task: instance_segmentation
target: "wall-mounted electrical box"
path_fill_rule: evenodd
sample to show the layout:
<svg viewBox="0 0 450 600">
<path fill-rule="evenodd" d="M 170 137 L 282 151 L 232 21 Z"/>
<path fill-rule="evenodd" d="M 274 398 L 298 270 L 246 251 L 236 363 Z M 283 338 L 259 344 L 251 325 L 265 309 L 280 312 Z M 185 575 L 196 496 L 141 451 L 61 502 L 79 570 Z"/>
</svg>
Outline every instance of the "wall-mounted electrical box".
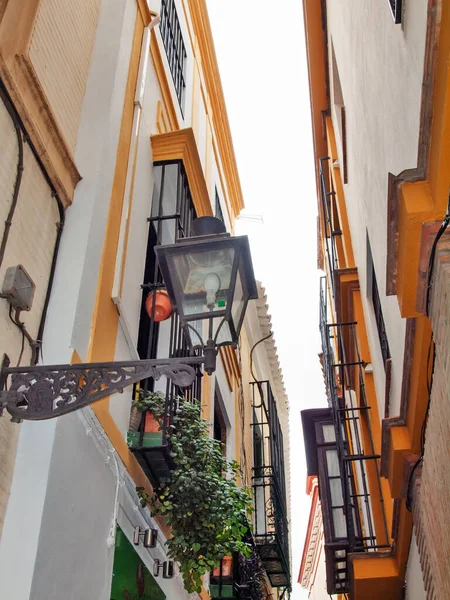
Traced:
<svg viewBox="0 0 450 600">
<path fill-rule="evenodd" d="M 17 265 L 9 268 L 6 271 L 2 291 L 2 296 L 15 308 L 29 311 L 32 305 L 35 289 L 35 285 L 33 281 L 22 265 Z"/>
</svg>

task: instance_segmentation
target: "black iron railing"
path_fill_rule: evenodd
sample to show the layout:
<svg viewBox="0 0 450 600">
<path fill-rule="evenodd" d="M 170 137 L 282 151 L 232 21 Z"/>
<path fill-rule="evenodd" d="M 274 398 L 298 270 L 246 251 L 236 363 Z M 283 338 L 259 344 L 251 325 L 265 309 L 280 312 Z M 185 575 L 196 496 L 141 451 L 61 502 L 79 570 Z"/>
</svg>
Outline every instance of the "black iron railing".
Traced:
<svg viewBox="0 0 450 600">
<path fill-rule="evenodd" d="M 396 24 L 400 24 L 402 20 L 402 0 L 388 0 L 391 9 L 392 15 Z"/>
<path fill-rule="evenodd" d="M 389 538 L 380 478 L 380 455 L 375 452 L 370 421 L 370 408 L 366 399 L 364 377 L 364 364 L 359 355 L 356 332 L 356 322 L 338 323 L 329 323 L 327 319 L 326 279 L 322 277 L 320 296 L 320 326 L 327 393 L 335 432 L 321 445 L 321 482 L 327 489 L 321 489 L 323 516 L 330 521 L 325 528 L 327 564 L 332 581 L 327 581 L 329 593 L 337 593 L 348 590 L 347 569 L 347 553 L 372 551 L 390 548 Z M 351 360 L 347 359 L 351 352 Z"/>
<path fill-rule="evenodd" d="M 179 21 L 175 6 L 174 0 L 162 0 L 161 5 L 161 20 L 160 29 L 169 64 L 177 96 L 182 113 L 184 109 L 184 100 L 186 84 L 185 81 L 185 73 L 187 56 Z"/>
<path fill-rule="evenodd" d="M 371 292 L 371 294 L 375 318 L 380 345 L 384 368 L 386 369 L 386 365 L 389 358 L 391 357 L 385 324 L 382 309 L 380 297 L 375 273 L 374 268 L 372 263 Z"/>
<path fill-rule="evenodd" d="M 254 461 L 252 482 L 254 494 L 254 537 L 258 551 L 271 583 L 274 587 L 290 587 L 290 572 L 289 535 L 288 531 L 283 437 L 275 400 L 270 385 L 269 381 L 252 382 L 252 397 L 253 419 L 252 425 L 253 437 Z"/>
<path fill-rule="evenodd" d="M 320 199 L 322 218 L 322 230 L 324 237 L 326 258 L 327 260 L 327 268 L 331 283 L 331 291 L 334 298 L 334 272 L 339 268 L 336 238 L 342 235 L 341 231 L 335 203 L 336 195 L 335 191 L 329 188 L 329 157 L 320 158 L 319 164 L 320 184 Z"/>
</svg>

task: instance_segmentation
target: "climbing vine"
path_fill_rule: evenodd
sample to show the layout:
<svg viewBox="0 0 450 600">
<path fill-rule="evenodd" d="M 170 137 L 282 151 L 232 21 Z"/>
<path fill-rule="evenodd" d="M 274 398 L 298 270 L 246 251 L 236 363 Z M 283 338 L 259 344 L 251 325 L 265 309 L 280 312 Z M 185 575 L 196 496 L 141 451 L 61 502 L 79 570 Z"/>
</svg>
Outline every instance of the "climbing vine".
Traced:
<svg viewBox="0 0 450 600">
<path fill-rule="evenodd" d="M 171 451 L 174 467 L 168 479 L 164 481 L 154 495 L 149 497 L 141 488 L 136 488 L 142 505 L 148 504 L 153 515 L 162 515 L 172 531 L 172 537 L 167 541 L 168 555 L 179 563 L 185 587 L 188 592 L 201 592 L 203 574 L 218 566 L 223 556 L 238 552 L 249 557 L 252 551 L 244 539 L 248 529 L 247 518 L 252 511 L 253 503 L 250 489 L 238 485 L 240 469 L 236 461 L 228 462 L 223 455 L 221 444 L 209 436 L 209 424 L 201 417 L 201 404 L 176 397 L 175 402 L 176 408 L 169 434 Z M 151 413 L 161 426 L 164 418 L 165 398 L 161 393 L 142 392 L 135 406 L 141 411 Z"/>
</svg>

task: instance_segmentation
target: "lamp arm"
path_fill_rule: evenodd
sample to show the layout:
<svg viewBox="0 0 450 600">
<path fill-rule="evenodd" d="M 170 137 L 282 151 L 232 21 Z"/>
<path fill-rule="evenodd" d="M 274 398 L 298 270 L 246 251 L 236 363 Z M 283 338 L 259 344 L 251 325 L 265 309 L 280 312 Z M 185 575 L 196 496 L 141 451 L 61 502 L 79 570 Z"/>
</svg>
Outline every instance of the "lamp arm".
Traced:
<svg viewBox="0 0 450 600">
<path fill-rule="evenodd" d="M 56 365 L 49 365 L 9 368 L 9 358 L 5 355 L 2 362 L 0 373 L 0 412 L 5 408 L 11 414 L 13 422 L 19 423 L 23 420 L 44 420 L 60 416 L 72 412 L 117 392 L 123 392 L 124 388 L 149 377 L 159 380 L 161 376 L 165 376 L 178 386 L 187 387 L 193 383 L 196 375 L 196 367 L 204 362 L 204 356 L 194 357 L 115 362 Z M 6 389 L 8 377 L 12 378 L 8 389 Z"/>
</svg>

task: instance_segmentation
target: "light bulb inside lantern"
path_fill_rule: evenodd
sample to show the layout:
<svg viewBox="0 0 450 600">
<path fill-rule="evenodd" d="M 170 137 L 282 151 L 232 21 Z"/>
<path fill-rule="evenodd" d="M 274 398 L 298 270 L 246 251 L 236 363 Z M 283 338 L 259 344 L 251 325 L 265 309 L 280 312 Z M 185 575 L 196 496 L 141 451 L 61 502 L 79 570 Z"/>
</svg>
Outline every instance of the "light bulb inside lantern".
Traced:
<svg viewBox="0 0 450 600">
<path fill-rule="evenodd" d="M 216 273 L 209 273 L 205 278 L 204 282 L 204 286 L 206 293 L 206 303 L 207 307 L 211 310 L 213 309 L 216 301 L 216 297 L 217 293 L 220 289 L 221 281 L 219 277 Z"/>
</svg>

